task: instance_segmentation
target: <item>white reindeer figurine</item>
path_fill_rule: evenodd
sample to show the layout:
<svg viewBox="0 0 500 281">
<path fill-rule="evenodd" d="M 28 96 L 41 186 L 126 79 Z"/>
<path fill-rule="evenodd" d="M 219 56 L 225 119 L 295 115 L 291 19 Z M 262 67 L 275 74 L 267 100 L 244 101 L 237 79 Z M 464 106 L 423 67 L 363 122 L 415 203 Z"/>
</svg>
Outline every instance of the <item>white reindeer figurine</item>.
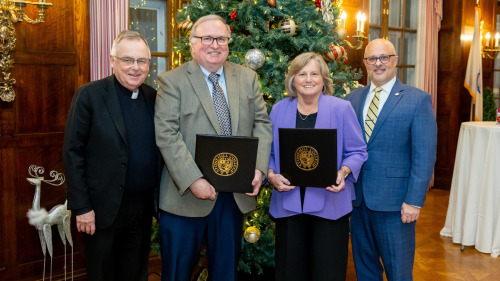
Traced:
<svg viewBox="0 0 500 281">
<path fill-rule="evenodd" d="M 50 176 L 54 179 L 50 180 L 45 180 L 44 177 L 40 177 L 39 174 L 44 174 L 44 168 L 33 165 L 29 166 L 29 174 L 34 178 L 27 178 L 27 181 L 36 186 L 32 208 L 28 211 L 27 215 L 29 219 L 29 223 L 34 226 L 38 231 L 42 249 L 44 256 L 44 266 L 43 279 L 45 275 L 45 259 L 46 251 L 45 247 L 47 247 L 51 260 L 51 268 L 50 281 L 52 278 L 52 259 L 53 255 L 52 232 L 51 225 L 57 225 L 58 231 L 64 245 L 66 256 L 66 238 L 73 249 L 73 243 L 70 228 L 71 211 L 67 209 L 67 199 L 64 205 L 56 205 L 47 213 L 46 209 L 40 207 L 41 183 L 43 182 L 55 186 L 59 186 L 63 184 L 65 180 L 64 175 L 55 171 L 51 171 Z M 65 259 L 65 281 L 66 279 L 66 257 Z"/>
</svg>

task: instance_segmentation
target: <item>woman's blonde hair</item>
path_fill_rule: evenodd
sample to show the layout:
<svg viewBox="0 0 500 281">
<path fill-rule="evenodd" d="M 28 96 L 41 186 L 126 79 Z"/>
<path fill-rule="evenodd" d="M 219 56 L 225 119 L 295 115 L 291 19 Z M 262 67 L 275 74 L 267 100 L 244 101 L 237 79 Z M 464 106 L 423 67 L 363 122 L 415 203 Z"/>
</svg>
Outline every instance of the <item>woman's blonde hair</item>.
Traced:
<svg viewBox="0 0 500 281">
<path fill-rule="evenodd" d="M 333 95 L 333 84 L 332 80 L 329 75 L 329 70 L 327 65 L 323 58 L 319 55 L 313 52 L 309 52 L 301 54 L 294 59 L 291 63 L 288 73 L 286 74 L 285 85 L 288 95 L 292 100 L 297 96 L 297 92 L 294 85 L 294 80 L 295 76 L 311 59 L 316 61 L 323 79 L 324 86 L 322 91 L 324 95 Z"/>
</svg>

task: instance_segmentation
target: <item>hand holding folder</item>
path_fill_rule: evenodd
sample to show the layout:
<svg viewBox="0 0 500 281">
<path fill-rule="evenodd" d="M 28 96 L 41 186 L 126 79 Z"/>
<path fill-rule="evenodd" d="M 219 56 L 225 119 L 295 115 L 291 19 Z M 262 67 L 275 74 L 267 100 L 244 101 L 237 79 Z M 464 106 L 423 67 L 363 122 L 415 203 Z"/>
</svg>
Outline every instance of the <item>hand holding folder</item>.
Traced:
<svg viewBox="0 0 500 281">
<path fill-rule="evenodd" d="M 281 175 L 290 181 L 290 185 L 295 186 L 301 186 L 325 188 L 337 185 L 337 129 L 307 129 L 279 128 L 280 167 L 280 171 Z"/>
<path fill-rule="evenodd" d="M 200 199 L 206 199 L 215 200 L 216 194 L 215 188 L 207 181 L 203 178 L 199 178 L 189 186 L 189 188 L 195 197 L 199 198 Z"/>
</svg>

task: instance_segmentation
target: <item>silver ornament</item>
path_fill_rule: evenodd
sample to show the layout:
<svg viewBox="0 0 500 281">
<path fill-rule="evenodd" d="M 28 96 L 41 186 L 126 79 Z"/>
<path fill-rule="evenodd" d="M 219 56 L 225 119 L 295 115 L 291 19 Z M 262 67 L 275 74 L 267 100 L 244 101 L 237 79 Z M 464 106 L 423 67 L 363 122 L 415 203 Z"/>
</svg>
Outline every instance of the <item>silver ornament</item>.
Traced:
<svg viewBox="0 0 500 281">
<path fill-rule="evenodd" d="M 252 49 L 247 52 L 245 56 L 245 59 L 247 66 L 254 70 L 256 70 L 260 68 L 264 65 L 265 61 L 265 57 L 263 52 L 258 49 Z"/>
</svg>

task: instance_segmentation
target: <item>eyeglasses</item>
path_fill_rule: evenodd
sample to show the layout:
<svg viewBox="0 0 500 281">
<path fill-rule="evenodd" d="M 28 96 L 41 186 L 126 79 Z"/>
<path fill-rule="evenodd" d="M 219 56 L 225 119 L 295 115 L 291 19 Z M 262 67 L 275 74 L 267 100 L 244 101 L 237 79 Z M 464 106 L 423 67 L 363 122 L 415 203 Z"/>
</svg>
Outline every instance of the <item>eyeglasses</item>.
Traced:
<svg viewBox="0 0 500 281">
<path fill-rule="evenodd" d="M 205 45 L 212 45 L 214 40 L 216 40 L 218 45 L 222 46 L 226 45 L 233 40 L 229 37 L 220 37 L 216 38 L 209 36 L 195 36 L 193 37 L 201 39 L 201 43 Z"/>
<path fill-rule="evenodd" d="M 372 57 L 364 58 L 369 65 L 373 65 L 376 64 L 377 60 L 380 60 L 381 63 L 385 64 L 389 62 L 390 62 L 390 58 L 393 56 L 397 56 L 395 55 L 383 55 L 379 57 Z"/>
<path fill-rule="evenodd" d="M 136 60 L 136 59 L 131 58 L 127 57 L 121 57 L 113 56 L 116 58 L 120 60 L 125 64 L 128 66 L 132 66 L 137 61 L 137 63 L 139 67 L 143 67 L 147 65 L 151 59 L 141 58 Z"/>
</svg>

